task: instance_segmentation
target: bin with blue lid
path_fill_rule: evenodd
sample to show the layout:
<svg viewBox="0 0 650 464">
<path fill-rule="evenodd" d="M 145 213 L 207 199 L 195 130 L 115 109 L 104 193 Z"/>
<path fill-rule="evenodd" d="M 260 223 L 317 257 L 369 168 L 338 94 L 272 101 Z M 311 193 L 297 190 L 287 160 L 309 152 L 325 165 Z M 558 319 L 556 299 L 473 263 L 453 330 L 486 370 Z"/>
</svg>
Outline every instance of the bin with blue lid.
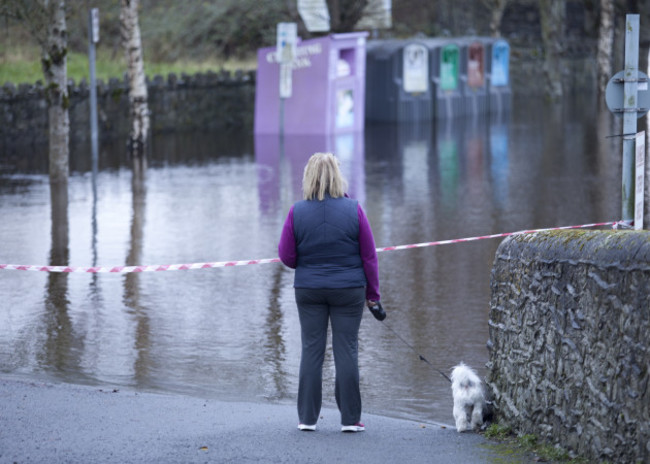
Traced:
<svg viewBox="0 0 650 464">
<path fill-rule="evenodd" d="M 489 105 L 490 113 L 497 114 L 509 113 L 511 108 L 511 99 L 512 95 L 509 72 L 510 45 L 504 39 L 497 39 L 492 42 L 490 46 L 488 67 L 489 66 L 488 80 L 489 86 Z"/>
</svg>

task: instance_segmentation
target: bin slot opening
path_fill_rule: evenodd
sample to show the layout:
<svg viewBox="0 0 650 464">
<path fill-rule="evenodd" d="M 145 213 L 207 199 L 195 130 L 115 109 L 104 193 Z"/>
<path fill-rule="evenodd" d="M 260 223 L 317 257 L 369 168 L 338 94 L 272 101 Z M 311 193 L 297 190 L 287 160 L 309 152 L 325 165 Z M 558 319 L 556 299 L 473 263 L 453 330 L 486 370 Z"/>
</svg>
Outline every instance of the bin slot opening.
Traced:
<svg viewBox="0 0 650 464">
<path fill-rule="evenodd" d="M 341 78 L 344 77 L 353 76 L 356 74 L 355 63 L 356 52 L 355 48 L 350 48 L 348 49 L 342 49 L 339 51 L 339 55 L 337 63 L 337 77 Z"/>
</svg>

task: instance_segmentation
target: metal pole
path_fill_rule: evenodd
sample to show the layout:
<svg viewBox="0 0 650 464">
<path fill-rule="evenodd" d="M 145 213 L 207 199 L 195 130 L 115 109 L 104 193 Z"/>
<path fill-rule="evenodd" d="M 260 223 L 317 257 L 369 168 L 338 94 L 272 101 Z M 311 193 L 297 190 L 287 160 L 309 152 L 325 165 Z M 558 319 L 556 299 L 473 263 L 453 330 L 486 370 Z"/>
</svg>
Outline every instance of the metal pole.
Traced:
<svg viewBox="0 0 650 464">
<path fill-rule="evenodd" d="M 97 220 L 97 187 L 98 165 L 98 132 L 97 109 L 97 91 L 95 65 L 96 63 L 95 44 L 98 40 L 98 10 L 94 8 L 89 11 L 89 20 L 88 24 L 89 30 L 89 51 L 90 99 L 90 113 L 92 168 L 92 190 L 93 194 L 92 213 L 92 252 L 93 254 L 92 265 L 96 267 L 97 257 L 97 233 L 98 229 Z"/>
<path fill-rule="evenodd" d="M 93 173 L 95 173 L 98 165 L 98 130 L 97 107 L 97 91 L 95 67 L 96 56 L 95 55 L 95 43 L 98 39 L 95 33 L 94 21 L 98 21 L 98 12 L 96 8 L 89 10 L 89 63 L 90 85 L 90 115 L 91 137 L 92 164 L 93 168 Z"/>
<path fill-rule="evenodd" d="M 643 224 L 644 228 L 650 229 L 650 118 L 646 117 L 646 148 L 645 165 L 646 163 L 645 172 L 645 179 L 644 184 L 645 188 L 644 199 L 644 219 Z M 648 52 L 648 66 L 647 73 L 650 73 L 650 49 Z"/>
<path fill-rule="evenodd" d="M 281 62 L 279 67 L 280 71 L 280 134 L 284 134 L 285 118 L 285 107 L 286 99 L 291 96 L 292 88 L 292 74 L 291 76 L 292 71 L 290 62 Z"/>
<path fill-rule="evenodd" d="M 626 17 L 625 38 L 624 101 L 624 111 L 623 134 L 634 134 L 623 137 L 622 184 L 622 221 L 631 222 L 634 218 L 634 180 L 635 158 L 635 135 L 637 131 L 638 85 L 639 28 L 639 14 L 628 14 Z"/>
</svg>

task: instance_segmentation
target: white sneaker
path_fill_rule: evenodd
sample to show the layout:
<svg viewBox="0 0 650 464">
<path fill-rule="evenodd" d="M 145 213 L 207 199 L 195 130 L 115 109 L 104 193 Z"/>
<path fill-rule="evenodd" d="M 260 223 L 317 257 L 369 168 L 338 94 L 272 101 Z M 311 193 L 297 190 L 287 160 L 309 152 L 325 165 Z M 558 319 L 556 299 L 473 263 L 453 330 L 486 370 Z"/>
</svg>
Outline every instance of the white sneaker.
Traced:
<svg viewBox="0 0 650 464">
<path fill-rule="evenodd" d="M 299 424 L 298 427 L 299 430 L 304 431 L 314 431 L 316 430 L 316 426 L 315 424 L 313 425 Z"/>
<path fill-rule="evenodd" d="M 365 425 L 360 422 L 358 422 L 354 425 L 342 426 L 341 431 L 344 432 L 360 432 L 365 430 Z"/>
</svg>

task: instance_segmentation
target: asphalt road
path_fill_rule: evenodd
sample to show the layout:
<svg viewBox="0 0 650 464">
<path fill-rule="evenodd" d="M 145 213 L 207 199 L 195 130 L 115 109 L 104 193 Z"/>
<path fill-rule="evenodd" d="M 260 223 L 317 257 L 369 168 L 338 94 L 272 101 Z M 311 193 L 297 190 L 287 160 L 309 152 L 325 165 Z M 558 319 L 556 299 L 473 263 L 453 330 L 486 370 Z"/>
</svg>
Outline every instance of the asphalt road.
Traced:
<svg viewBox="0 0 650 464">
<path fill-rule="evenodd" d="M 362 415 L 367 431 L 354 434 L 340 432 L 338 410 L 323 409 L 316 432 L 302 432 L 297 429 L 297 414 L 294 405 L 285 404 L 229 402 L 189 397 L 76 385 L 45 383 L 0 376 L 0 463 L 224 463 L 429 463 L 499 463 L 527 462 L 516 457 L 504 458 L 484 436 L 476 433 L 457 433 L 454 428 L 436 424 L 427 424 L 367 414 Z"/>
</svg>

